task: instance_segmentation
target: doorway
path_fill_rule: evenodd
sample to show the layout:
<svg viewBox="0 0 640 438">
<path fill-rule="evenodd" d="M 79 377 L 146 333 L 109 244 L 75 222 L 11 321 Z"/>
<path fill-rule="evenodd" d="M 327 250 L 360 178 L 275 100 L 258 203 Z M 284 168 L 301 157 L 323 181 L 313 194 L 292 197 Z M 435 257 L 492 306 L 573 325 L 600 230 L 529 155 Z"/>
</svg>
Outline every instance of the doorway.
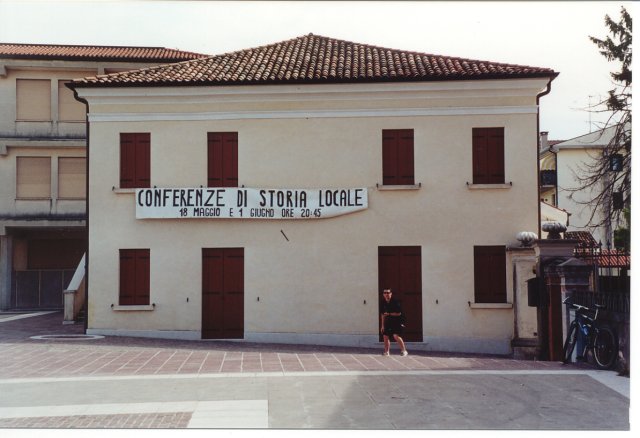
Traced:
<svg viewBox="0 0 640 438">
<path fill-rule="evenodd" d="M 244 248 L 214 248 L 202 250 L 202 339 L 244 339 Z"/>
<path fill-rule="evenodd" d="M 405 315 L 405 328 L 402 336 L 405 341 L 414 342 L 422 342 L 423 338 L 422 331 L 422 296 L 421 273 L 421 246 L 380 246 L 378 250 L 379 291 L 378 295 L 380 306 L 382 302 L 381 294 L 383 289 L 392 289 L 393 297 L 400 302 L 402 310 Z M 378 325 L 380 320 L 378 311 Z M 379 339 L 382 341 L 382 334 Z"/>
</svg>

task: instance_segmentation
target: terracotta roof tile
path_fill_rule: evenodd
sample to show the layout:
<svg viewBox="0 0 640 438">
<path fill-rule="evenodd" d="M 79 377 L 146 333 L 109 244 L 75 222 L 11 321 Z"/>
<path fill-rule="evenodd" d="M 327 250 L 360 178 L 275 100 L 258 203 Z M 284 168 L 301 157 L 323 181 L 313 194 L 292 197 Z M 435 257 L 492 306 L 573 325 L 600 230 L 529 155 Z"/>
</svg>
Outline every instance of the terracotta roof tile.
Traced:
<svg viewBox="0 0 640 438">
<path fill-rule="evenodd" d="M 135 47 L 101 46 L 61 45 L 23 44 L 0 43 L 0 60 L 9 58 L 16 59 L 72 60 L 81 61 L 95 60 L 104 61 L 142 61 L 164 63 L 172 63 L 206 57 L 210 55 L 200 54 L 178 50 L 159 47 Z"/>
<path fill-rule="evenodd" d="M 172 85 L 241 85 L 264 84 L 306 83 L 384 82 L 522 78 L 541 77 L 554 78 L 557 74 L 551 69 L 457 58 L 384 48 L 309 34 L 298 38 L 263 46 L 185 62 L 140 70 L 75 80 L 75 86 L 149 86 Z"/>
<path fill-rule="evenodd" d="M 577 247 L 582 249 L 583 248 L 599 248 L 598 244 L 591 233 L 588 231 L 567 231 L 563 234 L 565 234 L 565 239 L 576 240 L 579 242 Z"/>
</svg>

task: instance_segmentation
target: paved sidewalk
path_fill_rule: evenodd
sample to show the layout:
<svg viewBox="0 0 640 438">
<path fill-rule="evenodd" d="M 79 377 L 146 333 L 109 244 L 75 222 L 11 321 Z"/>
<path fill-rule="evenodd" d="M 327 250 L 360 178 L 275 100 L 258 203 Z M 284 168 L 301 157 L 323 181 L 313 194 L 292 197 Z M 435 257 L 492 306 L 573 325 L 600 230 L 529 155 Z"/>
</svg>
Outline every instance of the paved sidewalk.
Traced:
<svg viewBox="0 0 640 438">
<path fill-rule="evenodd" d="M 256 344 L 237 342 L 160 340 L 156 339 L 111 337 L 89 340 L 80 340 L 73 338 L 50 340 L 33 340 L 32 335 L 82 335 L 82 327 L 77 325 L 62 325 L 60 312 L 33 317 L 0 322 L 0 379 L 93 376 L 122 376 L 182 374 L 293 372 L 403 371 L 500 370 L 562 370 L 560 363 L 518 360 L 496 356 L 413 352 L 407 357 L 401 357 L 394 349 L 390 357 L 383 357 L 378 350 L 350 348 L 297 345 Z"/>
<path fill-rule="evenodd" d="M 0 428 L 254 428 L 435 429 L 571 429 L 587 428 L 617 430 L 628 429 L 629 379 L 607 372 L 550 362 L 516 360 L 498 356 L 421 352 L 383 357 L 378 350 L 371 349 L 213 341 L 185 341 L 116 337 L 82 340 L 82 325 L 63 325 L 61 312 L 28 314 L 0 314 Z M 59 336 L 56 340 L 32 339 L 43 334 Z M 582 406 L 579 415 L 572 410 L 578 405 Z M 615 412 L 602 410 L 603 403 Z"/>
</svg>

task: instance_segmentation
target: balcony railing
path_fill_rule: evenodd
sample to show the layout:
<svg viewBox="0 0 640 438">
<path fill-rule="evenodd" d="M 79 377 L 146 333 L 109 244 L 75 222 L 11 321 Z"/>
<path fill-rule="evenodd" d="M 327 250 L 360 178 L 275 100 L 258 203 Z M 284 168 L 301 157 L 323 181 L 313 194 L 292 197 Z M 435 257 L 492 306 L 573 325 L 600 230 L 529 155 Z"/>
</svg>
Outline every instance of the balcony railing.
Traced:
<svg viewBox="0 0 640 438">
<path fill-rule="evenodd" d="M 557 182 L 557 174 L 556 170 L 541 170 L 540 173 L 540 182 L 541 186 L 555 186 Z"/>
</svg>

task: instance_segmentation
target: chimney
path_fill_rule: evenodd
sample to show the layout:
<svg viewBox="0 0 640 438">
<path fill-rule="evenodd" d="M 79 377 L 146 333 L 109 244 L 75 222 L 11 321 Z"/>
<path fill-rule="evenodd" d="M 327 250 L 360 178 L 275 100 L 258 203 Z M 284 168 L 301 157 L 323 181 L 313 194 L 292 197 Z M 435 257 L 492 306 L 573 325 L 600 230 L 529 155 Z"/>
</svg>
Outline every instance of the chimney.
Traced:
<svg viewBox="0 0 640 438">
<path fill-rule="evenodd" d="M 540 149 L 541 151 L 546 149 L 549 147 L 548 140 L 548 133 L 547 131 L 543 131 L 541 132 L 540 133 Z"/>
</svg>

